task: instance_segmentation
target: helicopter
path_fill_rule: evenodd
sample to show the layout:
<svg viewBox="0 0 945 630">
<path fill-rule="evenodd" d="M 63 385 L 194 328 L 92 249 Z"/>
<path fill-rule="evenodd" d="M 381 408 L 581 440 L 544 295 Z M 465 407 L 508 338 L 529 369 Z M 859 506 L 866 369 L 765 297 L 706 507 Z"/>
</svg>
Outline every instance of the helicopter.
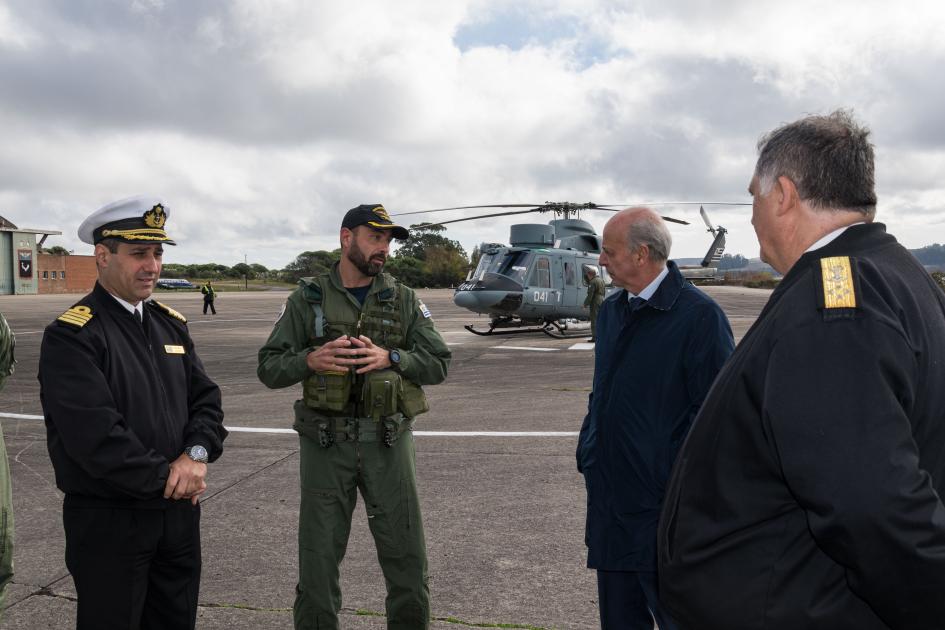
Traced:
<svg viewBox="0 0 945 630">
<path fill-rule="evenodd" d="M 464 309 L 489 316 L 488 328 L 483 330 L 471 325 L 464 326 L 469 332 L 483 336 L 542 332 L 557 339 L 587 333 L 590 308 L 583 306 L 588 284 L 588 272 L 592 270 L 604 280 L 608 295 L 620 289 L 613 286 L 606 269 L 599 264 L 602 239 L 591 224 L 577 217 L 581 211 L 600 210 L 615 212 L 632 205 L 700 205 L 700 214 L 714 240 L 699 266 L 679 267 L 684 276 L 693 279 L 709 279 L 716 275 L 716 265 L 723 255 L 727 230 L 710 222 L 702 205 L 748 205 L 739 203 L 711 202 L 672 202 L 641 204 L 608 204 L 560 202 L 546 202 L 542 204 L 501 204 L 453 207 L 393 214 L 399 216 L 448 211 L 493 208 L 516 208 L 507 211 L 449 220 L 426 224 L 440 226 L 464 221 L 537 212 L 549 212 L 562 217 L 550 220 L 547 224 L 515 224 L 511 226 L 509 244 L 482 243 L 479 248 L 481 256 L 476 267 L 455 290 L 453 303 Z M 687 221 L 664 216 L 664 221 L 687 225 Z"/>
</svg>

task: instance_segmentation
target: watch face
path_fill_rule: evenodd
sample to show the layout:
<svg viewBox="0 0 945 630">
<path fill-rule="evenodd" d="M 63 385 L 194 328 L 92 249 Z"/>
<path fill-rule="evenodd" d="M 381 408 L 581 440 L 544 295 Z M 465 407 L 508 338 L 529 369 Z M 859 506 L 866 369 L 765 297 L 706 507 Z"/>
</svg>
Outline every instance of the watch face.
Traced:
<svg viewBox="0 0 945 630">
<path fill-rule="evenodd" d="M 190 458 L 196 461 L 206 462 L 208 458 L 208 453 L 204 446 L 197 445 L 190 448 L 188 454 Z"/>
<path fill-rule="evenodd" d="M 398 350 L 391 350 L 390 353 L 390 359 L 392 363 L 398 364 L 401 360 L 401 356 Z"/>
</svg>

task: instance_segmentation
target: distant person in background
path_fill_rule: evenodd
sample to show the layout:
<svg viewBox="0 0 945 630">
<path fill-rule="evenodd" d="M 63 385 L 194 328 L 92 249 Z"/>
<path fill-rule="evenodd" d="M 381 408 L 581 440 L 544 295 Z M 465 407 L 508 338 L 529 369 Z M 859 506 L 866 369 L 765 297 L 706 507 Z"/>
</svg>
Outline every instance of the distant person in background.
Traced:
<svg viewBox="0 0 945 630">
<path fill-rule="evenodd" d="M 945 325 L 945 297 L 916 258 L 875 222 L 874 153 L 868 131 L 844 111 L 825 116 L 810 116 L 778 128 L 763 138 L 749 191 L 753 198 L 752 220 L 763 260 L 785 275 L 718 378 L 693 427 L 669 485 L 659 532 L 660 594 L 676 620 L 686 630 L 939 630 L 945 626 Z"/>
<path fill-rule="evenodd" d="M 216 313 L 214 302 L 216 293 L 211 280 L 208 280 L 201 288 L 201 292 L 203 295 L 203 315 L 207 314 L 208 306 L 214 316 Z"/>
<path fill-rule="evenodd" d="M 0 430 L 0 617 L 2 617 L 6 587 L 13 579 L 13 529 L 12 492 L 8 462 L 2 430 Z M 14 352 L 15 340 L 13 332 L 0 312 L 0 391 L 2 389 L 6 379 L 13 374 L 15 361 Z"/>
<path fill-rule="evenodd" d="M 591 266 L 585 267 L 585 275 L 588 286 L 586 298 L 583 305 L 590 308 L 590 320 L 592 336 L 589 340 L 591 342 L 596 342 L 596 322 L 600 307 L 606 295 L 606 287 L 603 280 L 598 274 L 596 269 Z"/>
<path fill-rule="evenodd" d="M 657 525 L 665 488 L 677 453 L 719 370 L 735 347 L 729 322 L 717 304 L 683 277 L 675 263 L 668 260 L 672 238 L 662 218 L 647 207 L 620 211 L 605 224 L 600 262 L 620 291 L 605 299 L 598 315 L 593 388 L 577 446 L 577 468 L 584 475 L 587 492 L 586 543 L 588 547 L 587 567 L 597 570 L 600 617 L 602 630 L 653 630 L 654 617 L 661 630 L 674 630 L 675 626 L 661 605 L 657 587 L 656 562 Z"/>
</svg>

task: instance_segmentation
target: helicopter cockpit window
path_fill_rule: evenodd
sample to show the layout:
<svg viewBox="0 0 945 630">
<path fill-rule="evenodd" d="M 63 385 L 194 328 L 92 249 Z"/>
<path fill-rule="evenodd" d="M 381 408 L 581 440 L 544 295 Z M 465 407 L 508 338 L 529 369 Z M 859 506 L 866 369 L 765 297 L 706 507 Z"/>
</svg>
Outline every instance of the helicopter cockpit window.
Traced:
<svg viewBox="0 0 945 630">
<path fill-rule="evenodd" d="M 537 258 L 535 266 L 531 274 L 529 282 L 530 286 L 545 287 L 552 287 L 551 282 L 550 263 L 547 257 L 542 256 Z"/>
<path fill-rule="evenodd" d="M 496 257 L 496 254 L 483 254 L 480 258 L 479 262 L 471 278 L 474 282 L 482 279 L 484 274 L 490 269 Z"/>
<path fill-rule="evenodd" d="M 512 251 L 505 254 L 504 258 L 498 260 L 490 271 L 506 276 L 520 283 L 524 284 L 524 279 L 532 254 L 526 251 Z"/>
</svg>

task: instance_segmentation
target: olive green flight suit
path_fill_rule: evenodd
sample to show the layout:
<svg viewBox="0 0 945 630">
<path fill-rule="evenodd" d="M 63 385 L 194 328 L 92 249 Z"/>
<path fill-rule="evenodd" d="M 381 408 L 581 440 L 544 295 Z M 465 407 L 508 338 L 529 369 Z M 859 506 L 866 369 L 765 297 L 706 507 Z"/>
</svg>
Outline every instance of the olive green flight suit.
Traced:
<svg viewBox="0 0 945 630">
<path fill-rule="evenodd" d="M 0 617 L 4 606 L 5 589 L 12 580 L 13 576 L 13 528 L 12 490 L 7 455 L 2 430 L 0 430 Z M 0 313 L 0 390 L 2 390 L 6 378 L 13 374 L 15 361 L 14 356 L 15 338 L 5 319 Z"/>
<path fill-rule="evenodd" d="M 591 337 L 596 341 L 596 322 L 599 310 L 606 294 L 606 288 L 603 280 L 600 275 L 596 275 L 589 281 L 587 296 L 583 306 L 590 306 Z"/>
<path fill-rule="evenodd" d="M 373 281 L 363 306 L 343 287 L 336 263 L 329 272 L 302 280 L 288 300 L 266 344 L 259 350 L 258 377 L 271 389 L 303 382 L 303 398 L 295 402 L 295 428 L 300 434 L 301 501 L 299 527 L 299 580 L 294 608 L 295 626 L 298 630 L 336 630 L 342 601 L 338 570 L 345 553 L 358 489 L 363 497 L 387 588 L 386 608 L 388 629 L 428 629 L 430 613 L 426 551 L 416 483 L 414 443 L 410 429 L 414 416 L 427 410 L 420 386 L 444 381 L 452 354 L 434 326 L 428 310 L 412 290 L 396 282 L 390 274 L 379 274 Z M 399 368 L 354 375 L 353 371 L 317 374 L 308 369 L 305 357 L 320 345 L 344 335 L 367 335 L 375 344 L 388 349 L 398 348 L 402 357 Z"/>
</svg>

